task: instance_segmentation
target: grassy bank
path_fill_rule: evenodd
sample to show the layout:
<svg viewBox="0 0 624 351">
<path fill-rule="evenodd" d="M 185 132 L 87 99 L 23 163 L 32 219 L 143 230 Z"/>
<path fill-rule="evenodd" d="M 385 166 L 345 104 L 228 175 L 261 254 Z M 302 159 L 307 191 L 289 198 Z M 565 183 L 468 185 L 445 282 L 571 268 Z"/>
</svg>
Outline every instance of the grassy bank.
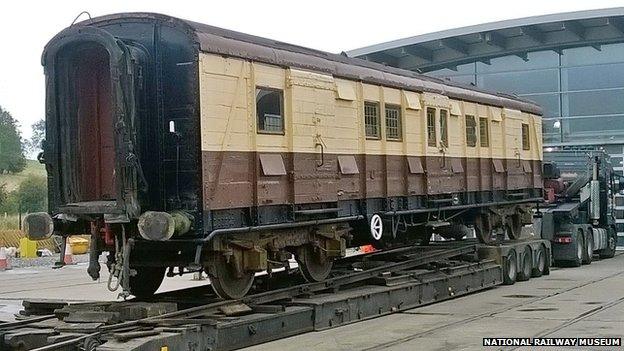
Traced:
<svg viewBox="0 0 624 351">
<path fill-rule="evenodd" d="M 16 214 L 7 214 L 3 213 L 1 214 L 0 215 L 0 232 L 4 230 L 15 230 L 19 229 L 19 216 Z"/>
<path fill-rule="evenodd" d="M 6 190 L 10 192 L 17 189 L 20 183 L 32 175 L 46 177 L 45 167 L 36 160 L 26 160 L 26 168 L 21 172 L 17 174 L 0 174 L 0 184 L 6 184 Z"/>
</svg>

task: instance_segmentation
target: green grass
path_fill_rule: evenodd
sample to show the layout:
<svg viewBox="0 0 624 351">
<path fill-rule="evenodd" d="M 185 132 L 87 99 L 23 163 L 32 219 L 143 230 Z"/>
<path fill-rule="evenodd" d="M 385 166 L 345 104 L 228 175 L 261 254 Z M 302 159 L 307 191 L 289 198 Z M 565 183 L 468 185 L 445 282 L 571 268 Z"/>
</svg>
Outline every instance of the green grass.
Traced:
<svg viewBox="0 0 624 351">
<path fill-rule="evenodd" d="M 26 166 L 24 170 L 17 174 L 0 174 L 0 185 L 5 183 L 7 191 L 12 191 L 17 189 L 22 181 L 26 179 L 30 175 L 34 175 L 39 176 L 46 177 L 46 173 L 44 165 L 40 164 L 37 160 L 27 160 Z M 0 221 L 2 220 L 0 217 Z"/>
<path fill-rule="evenodd" d="M 2 213 L 4 214 L 0 214 L 0 232 L 4 230 L 15 230 L 19 229 L 19 219 L 18 215 L 14 214 L 9 214 L 9 215 Z"/>
</svg>

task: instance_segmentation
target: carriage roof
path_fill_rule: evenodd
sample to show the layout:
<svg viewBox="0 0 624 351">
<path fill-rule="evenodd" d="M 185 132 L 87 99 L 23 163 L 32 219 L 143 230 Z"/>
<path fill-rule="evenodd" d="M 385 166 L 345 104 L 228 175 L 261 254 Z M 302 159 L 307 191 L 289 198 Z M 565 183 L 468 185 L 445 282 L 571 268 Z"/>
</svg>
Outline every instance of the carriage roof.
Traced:
<svg viewBox="0 0 624 351">
<path fill-rule="evenodd" d="M 189 35 L 192 41 L 196 43 L 200 51 L 286 67 L 290 67 L 329 74 L 335 77 L 415 91 L 437 93 L 455 99 L 495 106 L 509 108 L 540 115 L 542 111 L 541 107 L 533 102 L 511 95 L 498 92 L 492 92 L 473 86 L 427 76 L 410 71 L 387 66 L 356 58 L 350 58 L 343 54 L 334 54 L 260 37 L 155 13 L 120 13 L 95 18 L 81 22 L 76 25 L 90 25 L 101 26 L 112 23 L 143 21 L 156 21 L 169 26 L 178 27 Z"/>
</svg>

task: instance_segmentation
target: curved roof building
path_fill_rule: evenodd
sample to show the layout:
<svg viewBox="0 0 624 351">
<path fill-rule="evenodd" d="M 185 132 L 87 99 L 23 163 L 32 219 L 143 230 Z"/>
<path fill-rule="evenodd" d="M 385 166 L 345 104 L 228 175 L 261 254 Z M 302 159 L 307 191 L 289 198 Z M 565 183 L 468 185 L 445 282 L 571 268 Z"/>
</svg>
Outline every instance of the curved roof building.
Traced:
<svg viewBox="0 0 624 351">
<path fill-rule="evenodd" d="M 432 76 L 475 85 L 486 89 L 519 95 L 538 103 L 544 108 L 544 146 L 549 147 L 604 147 L 614 158 L 614 166 L 621 171 L 624 142 L 624 8 L 611 8 L 531 17 L 483 24 L 431 33 L 387 42 L 349 51 L 347 55 L 401 68 L 422 72 Z"/>
</svg>

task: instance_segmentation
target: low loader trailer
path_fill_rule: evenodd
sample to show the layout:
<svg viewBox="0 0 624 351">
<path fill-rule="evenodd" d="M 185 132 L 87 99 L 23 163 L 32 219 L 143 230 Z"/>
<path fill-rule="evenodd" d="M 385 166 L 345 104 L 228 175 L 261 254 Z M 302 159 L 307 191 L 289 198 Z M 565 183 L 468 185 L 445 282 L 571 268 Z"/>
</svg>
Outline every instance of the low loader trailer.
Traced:
<svg viewBox="0 0 624 351">
<path fill-rule="evenodd" d="M 0 323 L 0 350 L 171 350 L 188 349 L 190 344 L 193 350 L 231 350 L 303 333 L 331 328 L 385 315 L 491 288 L 503 284 L 511 284 L 549 273 L 551 247 L 548 240 L 528 238 L 521 240 L 506 241 L 496 245 L 483 245 L 472 239 L 458 241 L 434 242 L 425 246 L 411 246 L 351 256 L 338 262 L 330 278 L 323 282 L 306 283 L 294 272 L 284 271 L 257 277 L 258 282 L 251 294 L 239 300 L 224 300 L 217 297 L 205 286 L 157 294 L 153 299 L 141 301 L 136 300 L 109 302 L 75 303 L 71 304 L 63 301 L 24 301 L 23 321 Z"/>
</svg>

